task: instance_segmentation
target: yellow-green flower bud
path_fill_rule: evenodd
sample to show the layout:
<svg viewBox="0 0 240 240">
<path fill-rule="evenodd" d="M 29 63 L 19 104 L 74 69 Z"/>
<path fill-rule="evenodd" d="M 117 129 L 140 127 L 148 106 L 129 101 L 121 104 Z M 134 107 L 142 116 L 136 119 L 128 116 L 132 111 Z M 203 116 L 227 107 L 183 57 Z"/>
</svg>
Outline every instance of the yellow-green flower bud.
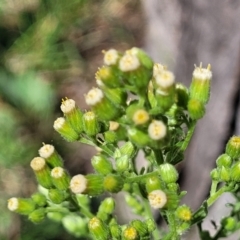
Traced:
<svg viewBox="0 0 240 240">
<path fill-rule="evenodd" d="M 66 192 L 56 189 L 49 189 L 48 194 L 49 199 L 53 202 L 53 203 L 58 204 L 62 203 L 66 198 L 67 197 Z"/>
<path fill-rule="evenodd" d="M 129 224 L 132 226 L 136 229 L 140 237 L 145 237 L 149 235 L 147 225 L 143 222 L 139 220 L 134 220 Z"/>
<path fill-rule="evenodd" d="M 28 219 L 34 223 L 39 223 L 43 221 L 46 215 L 46 209 L 44 208 L 39 208 L 35 210 L 29 214 Z"/>
<path fill-rule="evenodd" d="M 27 215 L 34 211 L 35 209 L 35 204 L 33 200 L 31 199 L 17 198 L 13 197 L 8 200 L 8 209 L 11 211 L 16 212 L 20 214 Z"/>
<path fill-rule="evenodd" d="M 227 182 L 231 180 L 230 171 L 230 169 L 223 166 L 221 166 L 219 172 L 220 170 L 220 180 L 221 180 L 225 182 Z"/>
<path fill-rule="evenodd" d="M 98 211 L 98 214 L 103 212 L 107 214 L 112 214 L 114 210 L 115 206 L 115 202 L 113 198 L 109 197 L 107 198 L 102 201 Z"/>
<path fill-rule="evenodd" d="M 177 102 L 176 100 L 177 105 L 185 109 L 187 109 L 187 105 L 189 100 L 189 96 L 188 89 L 183 85 L 179 83 L 177 83 L 176 86 L 176 90 Z"/>
<path fill-rule="evenodd" d="M 175 183 L 178 179 L 179 174 L 178 173 L 176 169 L 173 165 L 168 163 L 164 163 L 159 166 L 158 171 L 162 180 L 167 184 L 170 183 Z"/>
<path fill-rule="evenodd" d="M 96 217 L 94 217 L 89 221 L 88 226 L 90 232 L 94 238 L 94 239 L 103 240 L 109 239 L 109 229 L 105 223 L 100 219 Z"/>
<path fill-rule="evenodd" d="M 105 190 L 113 193 L 116 193 L 122 190 L 124 182 L 124 181 L 121 176 L 116 175 L 112 174 L 108 174 L 110 175 L 105 176 L 103 184 Z"/>
<path fill-rule="evenodd" d="M 224 228 L 225 229 L 228 231 L 234 231 L 237 226 L 237 222 L 235 218 L 231 217 L 227 217 L 227 218 L 222 219 L 221 224 Z"/>
<path fill-rule="evenodd" d="M 166 209 L 174 210 L 178 207 L 180 199 L 179 195 L 176 192 L 168 191 L 166 189 L 165 193 L 167 197 L 167 202 L 165 206 Z"/>
<path fill-rule="evenodd" d="M 217 158 L 216 163 L 218 167 L 223 167 L 221 166 L 227 167 L 225 168 L 231 167 L 232 163 L 232 158 L 227 154 L 223 154 L 221 155 Z"/>
<path fill-rule="evenodd" d="M 49 189 L 50 188 L 53 186 L 50 174 L 50 169 L 47 165 L 45 159 L 40 157 L 36 157 L 31 161 L 30 165 L 34 172 L 38 182 L 41 185 L 45 188 Z"/>
<path fill-rule="evenodd" d="M 122 172 L 123 172 L 129 169 L 130 161 L 128 160 L 130 160 L 128 156 L 127 155 L 123 155 L 123 156 L 117 159 L 116 160 L 116 171 L 121 173 Z"/>
<path fill-rule="evenodd" d="M 157 103 L 157 107 L 161 113 L 164 113 L 169 110 L 174 103 L 175 99 L 175 84 L 174 87 L 173 87 L 169 90 L 172 90 L 168 92 L 164 90 L 158 89 L 156 90 L 155 97 Z"/>
<path fill-rule="evenodd" d="M 63 168 L 59 167 L 56 167 L 52 169 L 51 173 L 52 181 L 55 187 L 60 190 L 67 190 L 69 188 L 70 178 L 68 174 Z"/>
<path fill-rule="evenodd" d="M 110 143 L 116 143 L 118 140 L 117 133 L 114 131 L 107 131 L 105 132 L 104 133 L 104 138 L 105 142 Z"/>
<path fill-rule="evenodd" d="M 66 121 L 66 119 L 62 117 L 56 119 L 53 126 L 56 131 L 67 141 L 72 142 L 78 140 L 79 136 L 78 134 L 72 127 L 68 121 Z"/>
<path fill-rule="evenodd" d="M 138 233 L 136 229 L 132 226 L 128 226 L 123 230 L 122 234 L 123 238 L 123 240 L 139 240 L 140 238 Z"/>
<path fill-rule="evenodd" d="M 194 69 L 193 74 L 192 82 L 190 86 L 190 97 L 191 99 L 195 99 L 199 101 L 204 104 L 205 104 L 208 102 L 210 93 L 210 87 L 212 76 L 211 68 L 210 64 L 206 67 L 208 68 L 202 68 L 202 64 L 201 63 L 199 67 L 195 67 L 195 71 Z"/>
<path fill-rule="evenodd" d="M 157 101 L 155 97 L 153 83 L 154 82 L 150 81 L 148 87 L 148 93 L 147 91 L 148 95 L 147 94 L 148 98 L 148 99 L 151 106 L 151 108 L 156 108 L 157 106 Z"/>
<path fill-rule="evenodd" d="M 94 136 L 98 133 L 99 133 L 100 128 L 99 125 L 97 118 L 94 112 L 90 111 L 85 113 L 84 112 L 83 119 L 83 128 L 85 133 L 89 136 Z"/>
<path fill-rule="evenodd" d="M 146 189 L 148 193 L 153 192 L 151 191 L 157 190 L 162 188 L 162 185 L 159 177 L 157 176 L 153 176 L 146 179 Z"/>
<path fill-rule="evenodd" d="M 32 194 L 31 197 L 35 204 L 41 207 L 43 207 L 47 204 L 47 200 L 45 196 L 45 195 L 42 194 L 37 192 L 37 193 Z"/>
<path fill-rule="evenodd" d="M 205 112 L 205 107 L 203 103 L 197 99 L 190 99 L 188 103 L 188 106 L 187 106 L 189 114 L 191 118 L 196 120 L 202 118 L 204 116 Z"/>
<path fill-rule="evenodd" d="M 180 189 L 179 186 L 179 184 L 177 183 L 168 183 L 167 186 L 168 190 L 170 190 L 170 191 L 178 193 Z"/>
<path fill-rule="evenodd" d="M 231 166 L 230 173 L 231 179 L 236 182 L 240 182 L 240 162 L 235 163 L 232 167 Z"/>
<path fill-rule="evenodd" d="M 143 213 L 144 210 L 142 202 L 141 202 L 136 198 L 132 196 L 129 194 L 128 193 L 125 197 L 125 200 L 128 205 L 129 206 L 130 206 L 132 211 L 137 214 L 139 214 Z"/>
<path fill-rule="evenodd" d="M 178 218 L 183 221 L 190 221 L 192 217 L 192 212 L 190 208 L 191 207 L 189 207 L 186 205 L 181 205 L 183 206 L 179 206 L 176 211 L 175 213 Z"/>
<path fill-rule="evenodd" d="M 64 227 L 67 231 L 68 232 L 72 235 L 78 238 L 81 237 L 87 236 L 88 235 L 87 224 L 87 220 L 81 217 L 76 215 L 72 215 L 68 214 L 67 216 L 64 216 L 63 220 L 62 218 L 62 223 Z"/>
<path fill-rule="evenodd" d="M 113 88 L 111 89 L 106 87 L 102 87 L 102 90 L 107 99 L 115 106 L 117 107 L 126 106 L 127 94 L 127 92 L 122 90 L 121 88 Z M 119 110 L 120 112 L 120 109 Z"/>
<path fill-rule="evenodd" d="M 226 146 L 226 152 L 229 156 L 233 158 L 233 159 L 240 158 L 240 136 L 234 136 L 232 137 L 231 137 Z"/>
<path fill-rule="evenodd" d="M 61 223 L 63 218 L 65 214 L 64 213 L 56 212 L 48 212 L 47 215 L 48 218 L 53 221 L 59 223 Z"/>
<path fill-rule="evenodd" d="M 94 196 L 102 194 L 104 190 L 103 187 L 103 176 L 98 174 L 89 174 L 85 176 L 87 180 L 87 187 L 85 191 L 83 192 L 91 196 Z"/>
<path fill-rule="evenodd" d="M 167 196 L 165 192 L 159 189 L 157 190 L 151 191 L 148 195 L 148 199 L 151 207 L 155 209 L 160 209 L 164 207 L 166 205 L 167 201 Z"/>
<path fill-rule="evenodd" d="M 77 107 L 74 100 L 71 99 L 67 99 L 62 101 L 61 107 L 60 107 L 65 116 L 67 120 L 75 131 L 79 134 L 80 133 L 83 131 L 83 125 L 82 118 L 83 114 L 81 110 Z"/>
<path fill-rule="evenodd" d="M 121 146 L 119 150 L 120 150 L 119 153 L 120 151 L 120 156 L 122 156 L 126 155 L 130 158 L 132 158 L 136 153 L 136 147 L 132 144 L 133 143 L 129 141 L 127 142 L 126 142 Z"/>
<path fill-rule="evenodd" d="M 150 219 L 148 219 L 144 221 L 147 226 L 149 234 L 150 233 L 151 233 L 156 229 L 156 225 L 154 220 L 149 218 Z"/>
<path fill-rule="evenodd" d="M 98 88 L 94 88 L 90 90 L 85 97 L 85 98 L 87 105 L 91 106 L 93 111 L 94 111 L 99 119 L 105 121 L 103 120 L 110 121 L 108 120 L 113 120 L 120 116 L 121 113 L 118 108 L 116 108 L 112 102 L 104 96 L 104 94 L 102 90 Z"/>
<path fill-rule="evenodd" d="M 142 147 L 148 146 L 148 145 L 150 141 L 150 139 L 148 135 L 144 132 L 136 128 L 130 128 L 127 133 L 128 133 L 129 140 L 133 143 L 137 145 L 137 146 L 141 148 Z"/>
<path fill-rule="evenodd" d="M 221 180 L 220 179 L 220 175 L 218 169 L 217 170 L 216 168 L 212 170 L 210 174 L 210 175 L 212 179 L 212 180 L 217 181 Z"/>
<path fill-rule="evenodd" d="M 112 172 L 113 171 L 113 167 L 112 164 L 105 156 L 101 155 L 96 155 L 98 156 L 94 156 L 91 160 L 92 165 L 96 172 L 100 173 L 101 174 L 106 175 Z"/>
<path fill-rule="evenodd" d="M 121 236 L 121 229 L 119 225 L 117 224 L 114 224 L 110 225 L 110 232 L 113 239 L 122 239 L 120 238 Z"/>
<path fill-rule="evenodd" d="M 44 158 L 46 161 L 50 166 L 51 167 L 62 167 L 63 165 L 63 161 L 62 159 L 55 149 L 53 145 L 48 144 L 44 144 L 43 147 L 40 148 L 38 152 L 39 152 L 40 157 Z"/>
</svg>

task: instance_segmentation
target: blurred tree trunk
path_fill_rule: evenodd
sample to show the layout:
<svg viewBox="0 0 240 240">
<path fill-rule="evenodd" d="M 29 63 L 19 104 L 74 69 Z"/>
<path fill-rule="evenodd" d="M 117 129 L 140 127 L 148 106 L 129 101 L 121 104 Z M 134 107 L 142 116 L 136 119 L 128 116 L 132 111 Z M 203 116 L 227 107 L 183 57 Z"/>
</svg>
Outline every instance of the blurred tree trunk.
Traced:
<svg viewBox="0 0 240 240">
<path fill-rule="evenodd" d="M 194 65 L 202 62 L 205 68 L 209 62 L 212 66 L 213 76 L 211 95 L 211 99 L 207 107 L 207 113 L 202 120 L 200 120 L 188 150 L 185 156 L 185 160 L 181 170 L 182 174 L 181 184 L 183 190 L 187 190 L 188 194 L 183 200 L 186 204 L 188 204 L 195 210 L 207 195 L 210 185 L 210 178 L 209 173 L 214 166 L 217 156 L 223 152 L 226 141 L 232 134 L 240 134 L 240 112 L 239 108 L 240 70 L 240 2 L 236 0 L 212 0 L 214 1 L 200 0 L 191 1 L 183 0 L 161 0 L 151 0 L 143 1 L 147 21 L 146 42 L 145 48 L 155 61 L 168 65 L 170 69 L 174 71 L 176 75 L 177 81 L 182 82 L 189 86 Z M 238 111 L 238 125 L 235 119 Z"/>
</svg>

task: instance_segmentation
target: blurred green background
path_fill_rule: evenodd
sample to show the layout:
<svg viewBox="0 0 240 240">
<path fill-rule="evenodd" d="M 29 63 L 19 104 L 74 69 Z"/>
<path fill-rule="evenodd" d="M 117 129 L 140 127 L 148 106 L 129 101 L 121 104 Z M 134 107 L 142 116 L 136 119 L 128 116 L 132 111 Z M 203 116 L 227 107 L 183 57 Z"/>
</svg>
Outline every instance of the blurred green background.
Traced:
<svg viewBox="0 0 240 240">
<path fill-rule="evenodd" d="M 36 182 L 29 166 L 31 159 L 36 156 L 42 142 L 53 144 L 64 158 L 67 167 L 72 174 L 89 171 L 89 158 L 91 150 L 84 148 L 79 144 L 69 144 L 63 141 L 54 131 L 52 127 L 54 120 L 61 115 L 59 108 L 62 97 L 73 98 L 82 109 L 86 109 L 83 94 L 94 85 L 94 74 L 98 67 L 102 65 L 102 50 L 113 48 L 120 50 L 125 50 L 133 46 L 141 47 L 143 43 L 144 29 L 144 18 L 139 0 L 101 0 L 60 0 L 56 1 L 48 0 L 0 0 L 0 207 L 1 211 L 0 218 L 0 240 L 63 239 L 75 239 L 63 230 L 61 224 L 45 221 L 38 225 L 31 224 L 26 218 L 10 213 L 6 207 L 7 199 L 14 196 L 27 197 L 36 190 Z"/>
</svg>

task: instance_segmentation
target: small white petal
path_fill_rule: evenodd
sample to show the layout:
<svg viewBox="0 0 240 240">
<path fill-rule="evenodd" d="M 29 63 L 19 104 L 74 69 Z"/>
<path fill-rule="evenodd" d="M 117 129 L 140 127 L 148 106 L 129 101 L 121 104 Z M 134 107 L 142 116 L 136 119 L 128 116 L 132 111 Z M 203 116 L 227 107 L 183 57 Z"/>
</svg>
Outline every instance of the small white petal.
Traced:
<svg viewBox="0 0 240 240">
<path fill-rule="evenodd" d="M 140 62 L 137 56 L 132 54 L 125 54 L 120 60 L 119 65 L 119 69 L 124 72 L 136 70 L 140 65 Z"/>
<path fill-rule="evenodd" d="M 97 88 L 94 88 L 90 90 L 85 97 L 86 103 L 91 106 L 96 104 L 101 101 L 104 96 L 104 95 L 101 89 Z"/>
<path fill-rule="evenodd" d="M 194 71 L 193 72 L 193 78 L 195 78 L 203 81 L 207 80 L 211 80 L 212 78 L 211 66 L 209 64 L 207 68 L 202 68 L 202 64 L 200 64 L 200 67 L 196 67 Z"/>
<path fill-rule="evenodd" d="M 54 168 L 53 168 L 51 172 L 51 176 L 54 178 L 61 178 L 64 174 L 64 169 L 60 167 L 56 167 Z"/>
<path fill-rule="evenodd" d="M 39 152 L 40 157 L 45 158 L 45 159 L 50 157 L 54 152 L 55 149 L 53 145 L 48 144 L 44 145 L 44 146 L 40 148 L 38 152 Z"/>
<path fill-rule="evenodd" d="M 87 180 L 84 175 L 79 174 L 75 176 L 71 179 L 70 184 L 70 188 L 73 193 L 78 194 L 82 193 L 86 190 L 87 186 Z"/>
<path fill-rule="evenodd" d="M 54 125 L 53 126 L 55 130 L 59 130 L 62 129 L 62 128 L 66 121 L 65 118 L 61 117 L 57 118 L 54 122 Z"/>
<path fill-rule="evenodd" d="M 148 196 L 148 199 L 151 206 L 152 207 L 156 209 L 163 208 L 167 202 L 167 197 L 165 193 L 161 190 L 155 190 L 151 192 L 150 192 Z"/>
<path fill-rule="evenodd" d="M 70 99 L 66 99 L 68 100 L 64 100 L 61 105 L 60 107 L 63 113 L 68 113 L 72 111 L 75 107 L 75 105 L 76 105 L 74 100 Z"/>
<path fill-rule="evenodd" d="M 104 54 L 104 63 L 107 65 L 112 65 L 116 64 L 119 57 L 117 50 L 113 49 L 111 49 L 107 51 Z"/>
<path fill-rule="evenodd" d="M 161 121 L 157 120 L 155 120 L 149 125 L 148 129 L 148 133 L 151 139 L 155 140 L 159 140 L 165 137 L 167 133 L 167 129 L 165 124 Z"/>
<path fill-rule="evenodd" d="M 46 163 L 45 159 L 41 157 L 35 157 L 31 162 L 30 164 L 31 168 L 35 171 L 39 171 L 43 169 L 45 167 Z"/>
<path fill-rule="evenodd" d="M 175 77 L 173 73 L 169 71 L 165 70 L 163 71 L 159 74 L 158 73 L 155 77 L 156 82 L 158 86 L 163 88 L 167 88 L 173 85 L 175 81 Z"/>
<path fill-rule="evenodd" d="M 17 198 L 10 198 L 8 201 L 8 208 L 10 211 L 14 211 L 18 209 L 19 203 Z"/>
</svg>

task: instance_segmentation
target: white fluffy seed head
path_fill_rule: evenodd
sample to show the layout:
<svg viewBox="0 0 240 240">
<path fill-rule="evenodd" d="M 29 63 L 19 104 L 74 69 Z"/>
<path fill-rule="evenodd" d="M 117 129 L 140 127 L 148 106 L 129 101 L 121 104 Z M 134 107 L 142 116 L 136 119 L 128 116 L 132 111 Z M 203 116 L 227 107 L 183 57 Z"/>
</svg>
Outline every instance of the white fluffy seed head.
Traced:
<svg viewBox="0 0 240 240">
<path fill-rule="evenodd" d="M 143 109 L 138 109 L 140 110 L 137 110 L 134 114 L 132 119 L 135 124 L 138 125 L 145 124 L 149 119 L 149 115 L 147 111 Z"/>
<path fill-rule="evenodd" d="M 46 163 L 45 159 L 41 157 L 36 157 L 34 158 L 33 158 L 30 164 L 31 168 L 35 171 L 39 171 L 43 169 L 45 167 Z"/>
<path fill-rule="evenodd" d="M 39 152 L 40 157 L 47 159 L 48 158 L 53 154 L 55 149 L 53 145 L 47 144 L 45 145 L 44 146 L 40 148 L 38 152 Z"/>
<path fill-rule="evenodd" d="M 64 169 L 60 167 L 56 167 L 54 168 L 53 168 L 51 172 L 51 176 L 54 178 L 61 178 L 64 174 Z"/>
<path fill-rule="evenodd" d="M 18 209 L 19 203 L 18 199 L 14 197 L 12 199 L 11 197 L 8 201 L 8 209 L 11 211 L 16 211 Z"/>
<path fill-rule="evenodd" d="M 153 67 L 153 77 L 156 78 L 156 76 L 160 74 L 161 72 L 165 70 L 165 67 L 162 65 L 158 63 L 155 63 Z"/>
<path fill-rule="evenodd" d="M 149 125 L 148 129 L 148 133 L 151 139 L 155 140 L 159 140 L 165 137 L 167 133 L 167 128 L 165 124 L 161 121 L 157 120 L 155 120 Z"/>
<path fill-rule="evenodd" d="M 111 49 L 105 52 L 104 53 L 104 64 L 109 65 L 113 65 L 117 64 L 117 63 L 119 56 L 117 50 L 113 49 Z"/>
<path fill-rule="evenodd" d="M 90 90 L 85 97 L 85 102 L 86 100 L 87 105 L 90 105 L 91 106 L 96 104 L 100 102 L 104 96 L 104 95 L 101 89 L 97 88 L 94 88 Z"/>
<path fill-rule="evenodd" d="M 165 193 L 161 190 L 155 190 L 151 192 L 148 195 L 148 199 L 150 204 L 152 208 L 156 209 L 163 208 L 167 202 L 167 197 Z"/>
<path fill-rule="evenodd" d="M 170 87 L 174 84 L 175 80 L 175 77 L 173 73 L 169 71 L 165 70 L 155 76 L 155 79 L 158 86 L 162 88 L 166 88 Z"/>
<path fill-rule="evenodd" d="M 211 80 L 212 78 L 211 66 L 212 65 L 208 64 L 207 68 L 202 68 L 202 64 L 201 62 L 199 67 L 196 67 L 195 65 L 195 70 L 193 72 L 193 78 L 195 78 L 203 81 L 207 80 Z"/>
<path fill-rule="evenodd" d="M 140 62 L 137 56 L 133 54 L 126 54 L 120 59 L 119 64 L 119 69 L 124 72 L 136 70 L 140 65 Z"/>
<path fill-rule="evenodd" d="M 56 131 L 57 131 L 61 129 L 62 129 L 62 128 L 66 121 L 65 119 L 66 118 L 61 117 L 57 118 L 54 122 L 54 125 L 53 126 Z"/>
<path fill-rule="evenodd" d="M 79 174 L 75 176 L 71 179 L 70 184 L 70 188 L 73 193 L 78 194 L 82 193 L 86 190 L 87 186 L 87 180 L 84 175 Z"/>
<path fill-rule="evenodd" d="M 74 100 L 72 99 L 65 99 L 67 100 L 63 100 L 61 105 L 60 107 L 62 112 L 66 114 L 70 112 L 75 109 L 75 107 L 76 105 Z"/>
</svg>

